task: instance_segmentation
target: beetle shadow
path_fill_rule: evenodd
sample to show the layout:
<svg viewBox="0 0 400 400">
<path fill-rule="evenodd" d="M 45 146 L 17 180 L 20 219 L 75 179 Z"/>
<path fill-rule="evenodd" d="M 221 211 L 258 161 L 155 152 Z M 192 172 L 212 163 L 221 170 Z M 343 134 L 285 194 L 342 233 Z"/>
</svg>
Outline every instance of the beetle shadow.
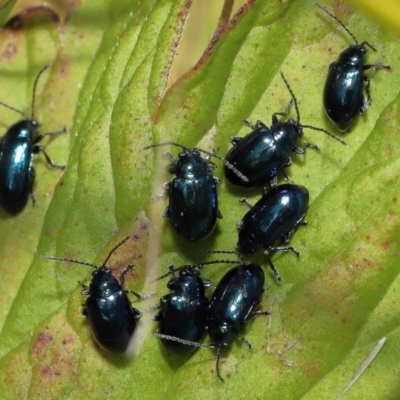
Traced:
<svg viewBox="0 0 400 400">
<path fill-rule="evenodd" d="M 203 261 L 209 256 L 204 250 L 214 249 L 214 244 L 217 237 L 221 232 L 217 220 L 217 225 L 211 233 L 207 237 L 195 242 L 188 241 L 181 237 L 172 229 L 173 233 L 175 247 L 179 253 L 189 260 L 190 260 L 194 263 L 198 263 Z"/>
<path fill-rule="evenodd" d="M 262 186 L 250 189 L 243 188 L 236 186 L 232 184 L 227 180 L 226 181 L 226 189 L 228 193 L 234 196 L 239 200 L 242 198 L 252 197 L 256 196 L 261 197 L 262 195 L 262 190 L 263 190 Z M 269 183 L 268 182 L 263 186 L 269 187 Z"/>
<path fill-rule="evenodd" d="M 105 351 L 98 346 L 96 342 L 94 342 L 94 347 L 95 345 L 96 349 L 102 358 L 106 361 L 112 364 L 117 367 L 121 368 L 125 368 L 132 364 L 132 360 L 127 357 L 124 353 L 110 353 Z"/>
<path fill-rule="evenodd" d="M 18 217 L 18 215 L 24 210 L 21 210 L 21 212 L 13 214 L 7 212 L 1 208 L 0 209 L 0 220 L 6 220 Z M 30 204 L 27 204 L 24 208 L 28 206 Z M 28 201 L 29 203 L 29 198 Z M 31 205 L 32 207 L 32 204 Z"/>
<path fill-rule="evenodd" d="M 162 345 L 160 340 L 158 340 L 158 346 L 161 351 L 162 355 L 162 356 L 168 365 L 170 369 L 174 371 L 175 372 L 185 364 L 199 349 L 195 349 L 189 353 L 187 354 L 176 354 L 169 351 Z"/>
</svg>

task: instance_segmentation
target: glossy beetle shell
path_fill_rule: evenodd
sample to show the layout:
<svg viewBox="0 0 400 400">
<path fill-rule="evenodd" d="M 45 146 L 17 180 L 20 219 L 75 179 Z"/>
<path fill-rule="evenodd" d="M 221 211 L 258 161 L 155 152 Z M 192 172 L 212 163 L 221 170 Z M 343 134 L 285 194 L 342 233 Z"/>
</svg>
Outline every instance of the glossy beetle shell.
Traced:
<svg viewBox="0 0 400 400">
<path fill-rule="evenodd" d="M 282 184 L 271 189 L 248 211 L 239 224 L 239 238 L 237 248 L 239 253 L 244 255 L 249 256 L 261 248 L 267 248 L 273 245 L 277 240 L 281 239 L 286 243 L 297 226 L 304 218 L 308 208 L 309 198 L 309 192 L 305 187 L 292 184 Z"/>
<path fill-rule="evenodd" d="M 339 56 L 337 61 L 330 64 L 326 80 L 323 97 L 325 111 L 332 122 L 336 125 L 339 130 L 344 131 L 348 129 L 356 117 L 363 109 L 364 99 L 364 77 L 363 66 L 365 63 L 365 55 L 368 49 L 363 45 L 353 45 L 342 52 Z"/>
<path fill-rule="evenodd" d="M 169 167 L 169 172 L 176 174 L 176 178 L 168 183 L 169 204 L 163 216 L 169 217 L 171 224 L 176 232 L 188 240 L 193 241 L 199 240 L 207 236 L 215 227 L 217 218 L 220 214 L 218 208 L 218 202 L 216 186 L 217 180 L 209 174 L 215 167 L 212 163 L 202 158 L 196 150 L 191 150 L 187 149 L 180 153 L 179 160 Z"/>
<path fill-rule="evenodd" d="M 277 175 L 278 171 L 288 164 L 289 160 L 289 154 L 296 146 L 297 139 L 302 136 L 301 127 L 293 119 L 286 122 L 276 122 L 269 128 L 265 126 L 258 127 L 246 136 L 236 141 L 226 156 L 226 160 L 244 175 L 248 178 L 247 182 L 241 179 L 230 169 L 225 166 L 224 169 L 225 175 L 229 182 L 237 186 L 248 188 L 253 188 L 271 182 Z"/>
<path fill-rule="evenodd" d="M 25 206 L 30 192 L 32 191 L 32 187 L 35 174 L 32 166 L 33 150 L 33 138 L 38 126 L 37 121 L 31 120 L 22 120 L 10 127 L 6 133 L 0 140 L 0 206 L 9 213 L 14 214 L 21 212 Z"/>
<path fill-rule="evenodd" d="M 175 293 L 163 296 L 160 300 L 162 307 L 161 311 L 153 318 L 159 322 L 158 333 L 194 342 L 200 342 L 205 334 L 207 309 L 209 302 L 205 295 L 205 286 L 198 272 L 190 268 L 180 270 L 179 277 L 171 279 L 167 286 Z M 163 338 L 161 341 L 164 347 L 168 350 L 175 353 L 184 354 L 194 350 L 195 347 L 183 344 L 177 341 L 168 340 Z"/>
<path fill-rule="evenodd" d="M 260 303 L 262 294 L 264 290 L 265 275 L 261 267 L 255 264 L 242 264 L 232 269 L 226 273 L 217 286 L 210 301 L 208 308 L 208 316 L 207 323 L 210 337 L 213 344 L 222 349 L 227 348 L 232 340 L 232 336 L 235 335 L 236 330 L 248 320 L 252 315 L 253 309 Z"/>
<path fill-rule="evenodd" d="M 86 301 L 81 312 L 87 317 L 94 337 L 99 346 L 106 351 L 114 353 L 121 353 L 125 352 L 137 324 L 137 320 L 141 314 L 137 309 L 133 308 L 127 295 L 117 280 L 113 277 L 109 268 L 105 267 L 100 267 L 93 272 L 88 291 L 89 296 Z"/>
</svg>

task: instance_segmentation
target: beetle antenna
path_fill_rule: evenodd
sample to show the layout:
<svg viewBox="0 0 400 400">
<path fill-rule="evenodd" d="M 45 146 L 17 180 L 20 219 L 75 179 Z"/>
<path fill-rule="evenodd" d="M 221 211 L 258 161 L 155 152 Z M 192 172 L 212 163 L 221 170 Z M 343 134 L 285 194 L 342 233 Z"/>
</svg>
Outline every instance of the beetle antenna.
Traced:
<svg viewBox="0 0 400 400">
<path fill-rule="evenodd" d="M 297 116 L 297 122 L 300 122 L 300 115 L 298 107 L 297 100 L 290 86 L 283 73 L 280 70 L 280 74 L 288 90 L 289 91 L 294 102 L 294 104 Z"/>
<path fill-rule="evenodd" d="M 205 150 L 199 148 L 195 148 L 192 150 L 195 150 L 216 158 L 220 160 L 227 168 L 231 170 L 241 179 L 245 182 L 248 182 L 248 178 L 245 176 L 233 166 L 233 165 L 223 158 L 212 152 L 209 152 Z"/>
<path fill-rule="evenodd" d="M 193 266 L 196 267 L 201 267 L 205 265 L 221 263 L 232 264 L 236 264 L 238 263 L 243 264 L 239 261 L 241 260 L 212 260 L 210 261 L 202 262 L 194 264 Z"/>
<path fill-rule="evenodd" d="M 40 258 L 48 260 L 51 260 L 65 262 L 69 262 L 73 263 L 87 266 L 91 267 L 95 269 L 98 269 L 98 266 L 94 264 L 77 260 L 67 258 L 63 258 L 48 256 L 40 256 Z"/>
<path fill-rule="evenodd" d="M 192 346 L 196 347 L 201 348 L 215 349 L 215 345 L 212 344 L 208 345 L 204 345 L 200 343 L 186 340 L 176 337 L 168 335 L 161 334 L 159 333 L 154 334 L 159 338 L 173 341 Z"/>
<path fill-rule="evenodd" d="M 205 253 L 216 254 L 238 254 L 238 252 L 236 251 L 230 251 L 216 250 L 212 250 L 202 249 L 201 251 Z"/>
<path fill-rule="evenodd" d="M 218 378 L 223 382 L 225 382 L 220 373 L 219 365 L 221 354 L 221 347 L 218 347 L 216 363 L 216 370 Z"/>
<path fill-rule="evenodd" d="M 26 119 L 29 120 L 30 118 L 27 114 L 13 107 L 6 104 L 7 103 L 0 102 L 0 106 L 1 105 L 20 114 Z"/>
<path fill-rule="evenodd" d="M 309 128 L 314 130 L 323 132 L 334 139 L 345 145 L 347 145 L 347 142 L 346 142 L 328 131 L 324 129 L 315 127 L 308 125 L 302 125 L 303 128 Z"/>
<path fill-rule="evenodd" d="M 160 143 L 147 146 L 142 149 L 147 150 L 155 147 L 160 147 L 164 146 L 171 145 L 178 147 L 184 150 L 188 150 L 188 148 L 175 142 L 162 142 L 164 143 Z"/>
<path fill-rule="evenodd" d="M 233 166 L 233 165 L 223 158 L 217 155 L 216 154 L 196 147 L 197 148 L 193 148 L 194 151 L 198 151 L 208 155 L 216 158 L 223 162 L 226 167 L 230 169 L 241 179 L 246 182 L 248 182 L 248 178 L 246 177 Z M 155 144 L 148 146 L 144 147 L 144 151 L 145 150 L 155 147 L 159 147 L 169 145 L 171 145 L 179 147 L 184 150 L 190 150 L 190 149 L 186 147 L 175 142 L 162 142 L 164 143 Z"/>
<path fill-rule="evenodd" d="M 129 236 L 127 236 L 112 249 L 109 253 L 102 265 L 103 267 L 106 266 L 107 263 L 110 258 L 115 251 L 124 243 L 131 237 Z"/>
<path fill-rule="evenodd" d="M 34 120 L 34 114 L 35 98 L 38 81 L 42 74 L 46 69 L 50 67 L 50 64 L 47 64 L 40 70 L 36 77 L 33 88 L 32 97 L 32 104 L 31 115 L 31 119 Z"/>
<path fill-rule="evenodd" d="M 170 265 L 169 268 L 169 272 L 157 278 L 150 282 L 152 283 L 162 279 L 169 276 L 170 275 L 174 275 L 176 271 L 177 272 L 186 268 L 190 268 L 193 266 L 189 265 L 184 265 L 180 267 L 176 268 L 175 269 L 173 265 Z"/>
<path fill-rule="evenodd" d="M 357 39 L 353 34 L 338 17 L 337 17 L 324 7 L 321 5 L 317 3 L 314 4 L 321 9 L 330 16 L 338 22 L 345 30 L 354 40 L 356 44 L 358 44 L 358 40 Z"/>
<path fill-rule="evenodd" d="M 213 260 L 209 261 L 196 263 L 192 265 L 184 265 L 180 267 L 176 268 L 173 268 L 173 264 L 169 266 L 170 271 L 152 281 L 153 282 L 160 280 L 168 276 L 180 271 L 184 269 L 199 269 L 206 265 L 222 263 L 231 264 L 247 264 L 246 262 L 242 262 L 239 260 Z"/>
</svg>

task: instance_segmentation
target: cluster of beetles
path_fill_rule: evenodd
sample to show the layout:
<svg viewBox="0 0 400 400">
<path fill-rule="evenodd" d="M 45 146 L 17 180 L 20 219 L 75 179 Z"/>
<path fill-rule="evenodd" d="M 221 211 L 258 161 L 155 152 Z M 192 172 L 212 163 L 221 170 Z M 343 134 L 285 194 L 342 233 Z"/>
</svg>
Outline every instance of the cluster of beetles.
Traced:
<svg viewBox="0 0 400 400">
<path fill-rule="evenodd" d="M 300 114 L 296 98 L 285 76 L 280 74 L 291 96 L 291 101 L 285 111 L 273 113 L 271 127 L 258 120 L 255 125 L 245 120 L 251 131 L 247 136 L 230 138 L 233 146 L 224 158 L 199 148 L 189 148 L 174 142 L 152 144 L 144 149 L 162 146 L 173 146 L 181 149 L 177 159 L 168 153 L 172 162 L 167 170 L 176 177 L 164 186 L 170 199 L 164 215 L 169 218 L 173 229 L 188 241 L 199 241 L 211 233 L 221 215 L 218 208 L 217 179 L 210 174 L 217 168 L 209 159 L 213 157 L 223 162 L 225 177 L 231 184 L 243 188 L 263 188 L 262 196 L 253 207 L 243 198 L 249 209 L 237 226 L 239 231 L 236 251 L 223 251 L 238 254 L 239 261 L 217 260 L 175 268 L 170 265 L 169 272 L 157 279 L 171 277 L 166 287 L 173 292 L 160 298 L 159 311 L 153 319 L 159 323 L 157 334 L 165 348 L 174 353 L 187 354 L 199 346 L 217 350 L 216 375 L 223 381 L 219 366 L 221 354 L 227 349 L 235 336 L 241 338 L 250 349 L 251 345 L 240 333 L 240 327 L 253 317 L 269 314 L 265 311 L 256 311 L 264 291 L 265 274 L 261 266 L 244 260 L 261 249 L 278 282 L 282 278 L 269 257 L 277 250 L 293 252 L 297 257 L 300 253 L 288 243 L 299 225 L 304 225 L 309 202 L 309 192 L 305 187 L 289 183 L 277 185 L 280 172 L 288 180 L 284 169 L 291 165 L 290 151 L 302 155 L 307 147 L 318 150 L 318 146 L 308 143 L 298 144 L 305 128 L 321 131 L 343 144 L 343 140 L 324 129 L 300 123 Z M 82 312 L 87 318 L 97 344 L 106 351 L 116 353 L 126 352 L 142 312 L 133 307 L 127 295 L 131 293 L 140 299 L 147 297 L 123 288 L 125 275 L 133 266 L 126 266 L 118 282 L 107 264 L 114 251 L 127 241 L 128 237 L 112 249 L 101 266 L 86 262 L 42 255 L 43 259 L 77 263 L 93 268 L 92 279 L 88 286 L 83 284 L 82 294 L 87 296 Z M 47 66 L 39 72 L 34 83 L 31 117 L 1 101 L 0 104 L 23 115 L 24 119 L 12 125 L 0 140 L 0 205 L 9 214 L 18 214 L 25 206 L 30 195 L 34 203 L 33 188 L 35 174 L 32 164 L 34 154 L 42 152 L 51 168 L 66 168 L 54 164 L 39 143 L 45 136 L 59 136 L 66 129 L 42 134 L 38 132 L 39 124 L 34 118 L 34 98 L 38 79 Z M 367 49 L 376 49 L 366 41 L 359 44 L 356 38 L 342 22 L 322 5 L 315 5 L 338 22 L 355 42 L 341 53 L 336 61 L 329 66 L 323 97 L 325 112 L 339 131 L 347 131 L 357 115 L 365 112 L 371 100 L 369 90 L 370 82 L 364 71 L 370 69 L 391 69 L 386 64 L 366 64 Z M 232 263 L 236 266 L 227 272 L 216 286 L 209 301 L 205 291 L 213 284 L 199 275 L 205 264 Z M 297 118 L 281 122 L 279 118 L 287 116 L 294 106 Z M 211 340 L 210 346 L 200 344 L 207 330 Z"/>
</svg>

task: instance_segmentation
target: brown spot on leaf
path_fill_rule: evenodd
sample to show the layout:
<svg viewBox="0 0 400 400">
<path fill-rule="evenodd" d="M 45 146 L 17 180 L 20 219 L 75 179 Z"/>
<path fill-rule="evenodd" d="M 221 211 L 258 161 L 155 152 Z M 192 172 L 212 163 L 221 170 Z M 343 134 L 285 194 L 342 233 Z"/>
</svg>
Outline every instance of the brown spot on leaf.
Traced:
<svg viewBox="0 0 400 400">
<path fill-rule="evenodd" d="M 16 44 L 12 43 L 9 43 L 6 48 L 2 55 L 1 56 L 2 59 L 10 59 L 13 55 L 17 53 L 17 48 Z"/>
<path fill-rule="evenodd" d="M 53 342 L 53 336 L 48 332 L 46 327 L 46 331 L 39 333 L 39 334 L 35 342 L 34 342 L 32 350 L 38 357 L 45 353 L 47 349 Z"/>
</svg>

